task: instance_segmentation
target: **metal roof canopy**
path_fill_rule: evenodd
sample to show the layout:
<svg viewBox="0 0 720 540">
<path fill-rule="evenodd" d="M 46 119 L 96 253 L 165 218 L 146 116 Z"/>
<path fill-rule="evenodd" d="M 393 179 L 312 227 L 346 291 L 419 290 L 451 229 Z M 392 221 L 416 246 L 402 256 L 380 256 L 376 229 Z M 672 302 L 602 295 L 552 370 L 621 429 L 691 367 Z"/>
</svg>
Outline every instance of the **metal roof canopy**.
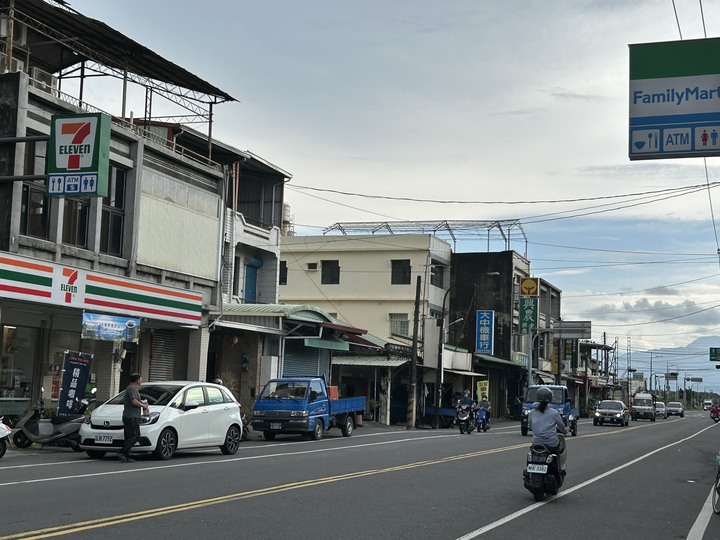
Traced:
<svg viewBox="0 0 720 540">
<path fill-rule="evenodd" d="M 88 76 L 85 70 L 111 76 L 143 86 L 146 90 L 145 117 L 151 118 L 152 93 L 156 93 L 191 112 L 193 117 L 212 124 L 212 104 L 236 100 L 230 95 L 183 68 L 171 62 L 102 22 L 85 16 L 67 6 L 63 0 L 57 0 L 58 5 L 52 5 L 43 0 L 0 0 L 0 13 L 8 18 L 12 7 L 13 20 L 27 26 L 27 45 L 13 43 L 12 48 L 15 52 L 11 56 L 33 64 L 52 74 L 59 73 L 60 79 L 78 77 L 83 80 Z M 125 112 L 125 95 L 123 95 L 123 116 Z"/>
<path fill-rule="evenodd" d="M 333 355 L 332 362 L 333 365 L 352 366 L 385 367 L 398 367 L 408 362 L 409 359 L 388 358 L 384 356 L 343 356 Z"/>
<path fill-rule="evenodd" d="M 439 233 L 446 233 L 456 244 L 458 236 L 469 238 L 480 237 L 481 232 L 486 235 L 488 244 L 488 252 L 490 248 L 491 232 L 496 230 L 504 243 L 506 250 L 510 250 L 510 243 L 513 238 L 521 239 L 525 245 L 525 256 L 527 256 L 527 237 L 519 220 L 438 220 L 436 221 L 396 221 L 374 222 L 338 222 L 323 230 L 323 235 L 336 230 L 344 235 L 353 234 L 374 234 L 378 233 L 393 234 L 406 234 L 411 233 L 420 234 L 431 233 L 435 235 Z M 514 233 L 519 230 L 519 236 Z"/>
</svg>

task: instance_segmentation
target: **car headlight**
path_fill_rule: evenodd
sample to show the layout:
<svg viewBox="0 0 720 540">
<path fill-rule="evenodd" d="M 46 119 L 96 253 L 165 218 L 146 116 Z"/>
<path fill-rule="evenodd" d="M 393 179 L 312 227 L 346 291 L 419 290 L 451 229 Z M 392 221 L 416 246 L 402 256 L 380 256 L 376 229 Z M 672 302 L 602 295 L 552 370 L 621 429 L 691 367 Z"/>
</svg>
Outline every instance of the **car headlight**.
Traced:
<svg viewBox="0 0 720 540">
<path fill-rule="evenodd" d="M 253 415 L 256 416 L 265 416 L 265 411 L 260 410 L 258 411 L 253 411 Z"/>
<path fill-rule="evenodd" d="M 598 417 L 602 416 L 601 415 L 599 412 L 595 412 L 595 416 Z"/>
<path fill-rule="evenodd" d="M 528 409 L 523 409 L 522 415 L 527 416 L 529 414 L 530 410 Z"/>
<path fill-rule="evenodd" d="M 291 411 L 290 417 L 307 417 L 308 415 L 308 411 L 304 410 L 300 411 Z"/>
<path fill-rule="evenodd" d="M 615 417 L 617 418 L 621 418 L 622 414 L 621 416 L 621 413 L 616 413 Z"/>
<path fill-rule="evenodd" d="M 148 425 L 156 423 L 158 421 L 160 414 L 159 412 L 151 412 L 149 415 L 145 416 L 141 416 L 140 423 L 142 425 Z"/>
<path fill-rule="evenodd" d="M 87 424 L 91 424 L 91 416 L 92 415 L 88 414 L 85 416 L 84 423 Z"/>
</svg>

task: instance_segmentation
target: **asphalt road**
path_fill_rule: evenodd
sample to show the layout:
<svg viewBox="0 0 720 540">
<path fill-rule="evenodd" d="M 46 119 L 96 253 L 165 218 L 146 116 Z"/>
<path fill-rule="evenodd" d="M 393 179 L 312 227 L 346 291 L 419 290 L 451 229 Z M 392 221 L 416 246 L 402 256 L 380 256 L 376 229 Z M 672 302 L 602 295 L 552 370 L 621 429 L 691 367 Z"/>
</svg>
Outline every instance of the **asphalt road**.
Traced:
<svg viewBox="0 0 720 540">
<path fill-rule="evenodd" d="M 720 426 L 711 422 L 707 413 L 691 412 L 683 419 L 631 422 L 629 427 L 593 426 L 591 420 L 581 420 L 577 437 L 568 437 L 568 477 L 559 495 L 537 504 L 521 482 L 530 437 L 521 437 L 518 423 L 495 423 L 489 432 L 460 436 L 456 430 L 411 430 L 367 425 L 344 439 L 336 429 L 319 442 L 281 435 L 272 443 L 253 433 L 234 456 L 223 456 L 218 450 L 178 453 L 168 462 L 143 457 L 131 464 L 122 464 L 112 456 L 97 461 L 65 449 L 10 449 L 0 463 L 0 538 L 124 538 L 128 536 L 163 538 L 236 538 L 351 539 L 384 538 L 414 539 L 509 538 L 605 538 L 618 539 L 665 538 L 720 539 L 720 517 L 709 509 L 709 497 L 717 469 L 714 456 L 720 448 Z"/>
</svg>

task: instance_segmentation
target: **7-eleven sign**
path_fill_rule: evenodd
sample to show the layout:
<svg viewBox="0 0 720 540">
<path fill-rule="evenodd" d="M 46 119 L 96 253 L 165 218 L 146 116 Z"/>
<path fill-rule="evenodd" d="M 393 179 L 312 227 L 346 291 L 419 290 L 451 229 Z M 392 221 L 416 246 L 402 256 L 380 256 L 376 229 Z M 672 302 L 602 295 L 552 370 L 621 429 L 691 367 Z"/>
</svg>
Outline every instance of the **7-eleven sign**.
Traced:
<svg viewBox="0 0 720 540">
<path fill-rule="evenodd" d="M 48 194 L 62 196 L 107 196 L 109 164 L 110 130 L 110 116 L 103 114 L 98 114 L 68 115 L 56 115 L 52 117 L 51 123 L 50 144 L 48 150 Z"/>
</svg>

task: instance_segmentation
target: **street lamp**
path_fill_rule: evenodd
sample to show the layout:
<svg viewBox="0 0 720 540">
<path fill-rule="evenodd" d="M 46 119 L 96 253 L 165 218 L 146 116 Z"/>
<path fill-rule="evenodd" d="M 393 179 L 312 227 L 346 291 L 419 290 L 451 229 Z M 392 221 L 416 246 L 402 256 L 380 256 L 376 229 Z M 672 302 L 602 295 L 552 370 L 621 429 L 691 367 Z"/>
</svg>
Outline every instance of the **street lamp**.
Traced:
<svg viewBox="0 0 720 540">
<path fill-rule="evenodd" d="M 501 274 L 498 272 L 488 272 L 473 275 L 452 284 L 448 287 L 444 294 L 441 306 L 441 311 L 438 325 L 439 327 L 439 333 L 437 359 L 438 362 L 436 383 L 437 387 L 436 398 L 436 403 L 434 419 L 434 427 L 439 429 L 440 421 L 440 410 L 442 398 L 442 386 L 444 378 L 443 353 L 445 337 L 445 327 L 446 305 L 449 294 L 454 288 L 460 285 L 471 281 L 479 277 L 488 276 L 496 276 Z"/>
</svg>

